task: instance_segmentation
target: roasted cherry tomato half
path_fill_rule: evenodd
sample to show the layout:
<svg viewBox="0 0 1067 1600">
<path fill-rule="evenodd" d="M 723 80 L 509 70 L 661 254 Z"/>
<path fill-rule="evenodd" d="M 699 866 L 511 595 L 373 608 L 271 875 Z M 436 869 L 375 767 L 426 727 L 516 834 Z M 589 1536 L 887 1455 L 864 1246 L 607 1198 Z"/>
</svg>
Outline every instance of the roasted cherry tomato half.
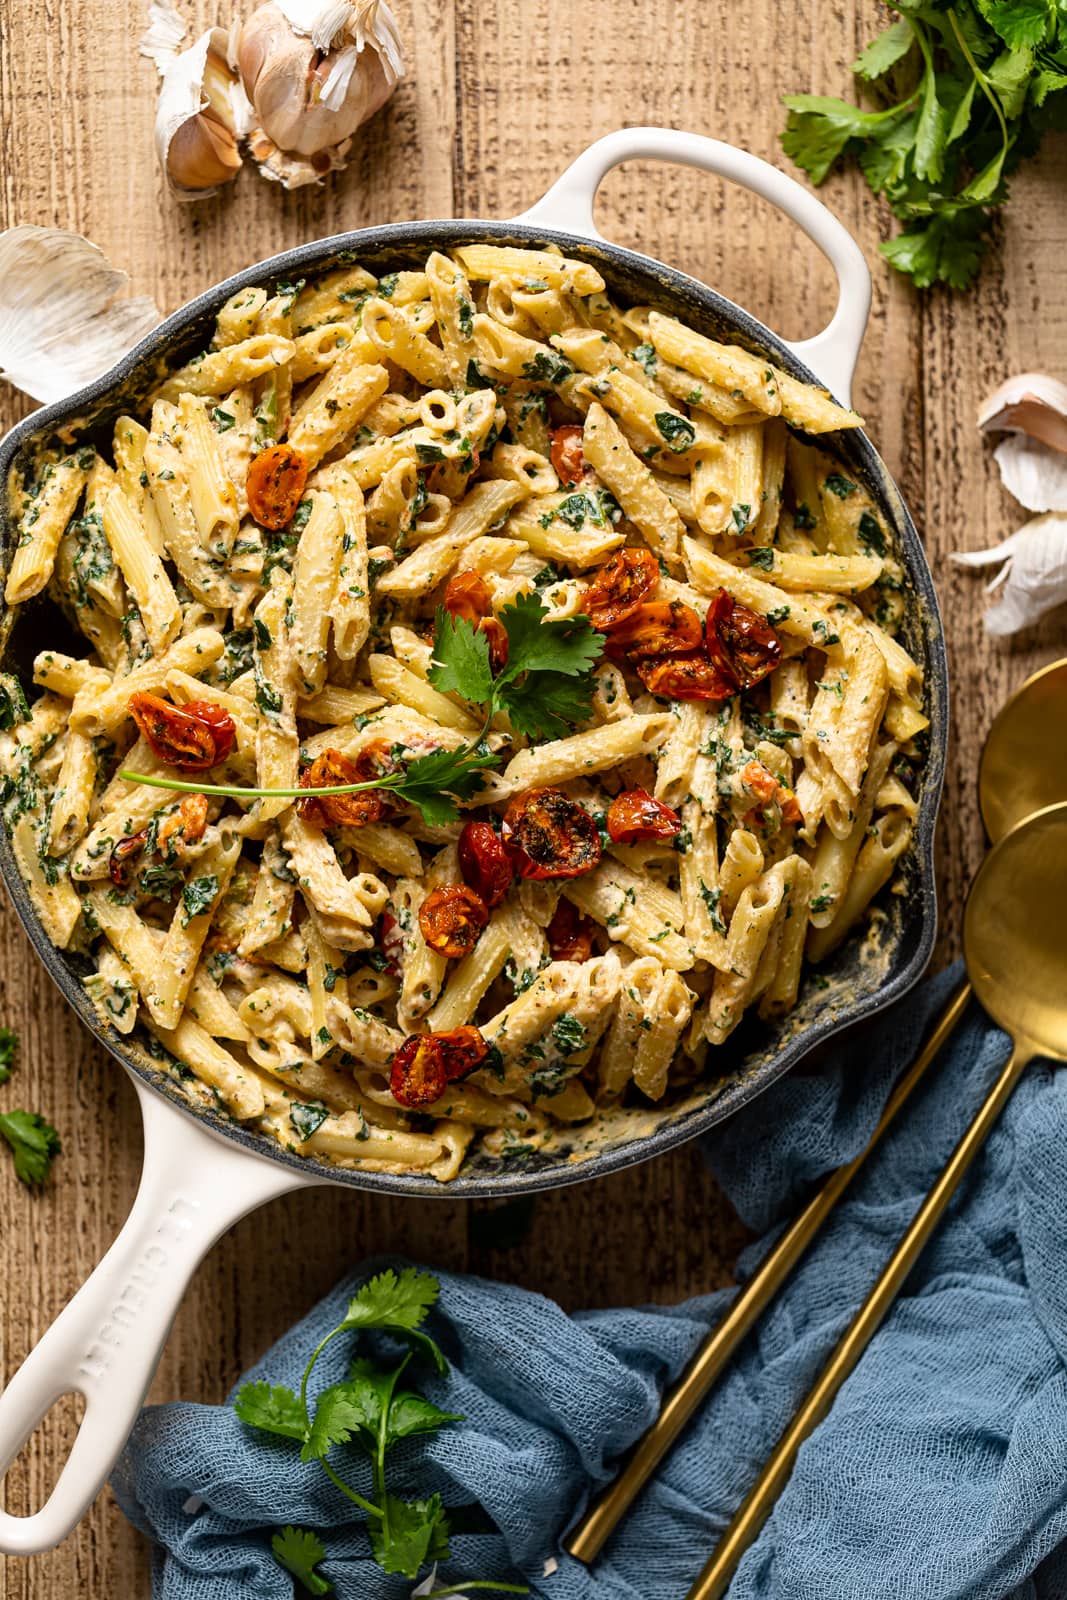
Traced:
<svg viewBox="0 0 1067 1600">
<path fill-rule="evenodd" d="M 612 801 L 607 813 L 606 824 L 608 835 L 614 843 L 631 844 L 671 839 L 681 831 L 681 820 L 674 810 L 640 787 L 624 791 Z"/>
<path fill-rule="evenodd" d="M 765 618 L 739 602 L 726 589 L 720 589 L 709 605 L 705 628 L 706 648 L 709 659 L 724 674 L 732 678 L 739 689 L 749 688 L 767 676 L 780 664 L 782 657 L 781 643 L 775 630 Z"/>
<path fill-rule="evenodd" d="M 528 790 L 511 801 L 503 820 L 502 838 L 522 878 L 535 880 L 576 877 L 595 868 L 601 858 L 601 841 L 596 821 L 582 806 L 556 788 Z"/>
<path fill-rule="evenodd" d="M 127 889 L 132 882 L 136 863 L 140 858 L 147 844 L 148 829 L 144 828 L 133 834 L 124 836 L 117 841 L 110 852 L 108 868 L 111 881 L 121 889 Z"/>
<path fill-rule="evenodd" d="M 434 1102 L 444 1093 L 448 1082 L 443 1055 L 436 1037 L 432 1034 L 409 1035 L 393 1056 L 390 1071 L 390 1089 L 396 1102 L 405 1108 L 418 1109 Z"/>
<path fill-rule="evenodd" d="M 426 944 L 435 952 L 450 959 L 459 959 L 470 953 L 489 920 L 487 907 L 483 899 L 474 889 L 464 885 L 450 885 L 434 889 L 423 900 L 419 913 L 419 926 Z"/>
<path fill-rule="evenodd" d="M 561 898 L 546 931 L 550 954 L 553 960 L 583 962 L 591 958 L 595 928 L 594 922 L 579 912 L 570 901 Z"/>
<path fill-rule="evenodd" d="M 802 824 L 804 819 L 796 794 L 789 786 L 784 784 L 767 768 L 760 761 L 752 760 L 739 772 L 739 783 L 758 803 L 755 809 L 746 814 L 746 821 L 762 826 L 761 809 L 770 805 L 777 805 L 783 824 L 789 825 Z"/>
<path fill-rule="evenodd" d="M 504 844 L 489 823 L 482 821 L 470 821 L 465 824 L 460 834 L 458 843 L 459 865 L 463 879 L 480 896 L 487 908 L 491 909 L 500 904 L 514 878 L 514 866 Z"/>
<path fill-rule="evenodd" d="M 489 1054 L 489 1047 L 478 1029 L 472 1026 L 464 1026 L 450 1031 L 409 1036 L 394 1054 L 390 1074 L 390 1089 L 398 1104 L 413 1110 L 431 1104 L 443 1094 L 449 1082 L 458 1081 L 477 1069 Z"/>
<path fill-rule="evenodd" d="M 551 431 L 551 461 L 562 486 L 568 488 L 578 485 L 586 474 L 583 446 L 583 428 L 578 425 L 565 425 Z"/>
<path fill-rule="evenodd" d="M 615 552 L 598 572 L 582 597 L 582 609 L 599 631 L 609 631 L 634 613 L 654 590 L 660 580 L 660 570 L 655 557 L 649 550 L 626 548 Z"/>
<path fill-rule="evenodd" d="M 631 615 L 612 628 L 608 636 L 608 655 L 615 656 L 624 655 L 633 660 L 656 656 L 684 655 L 699 651 L 704 640 L 701 619 L 695 609 L 683 602 L 675 600 L 670 602 L 656 601 L 642 603 Z"/>
<path fill-rule="evenodd" d="M 461 617 L 475 625 L 488 615 L 492 608 L 492 596 L 488 585 L 483 577 L 474 569 L 467 569 L 453 576 L 447 584 L 444 597 L 444 607 L 453 617 Z"/>
<path fill-rule="evenodd" d="M 509 639 L 504 625 L 495 616 L 489 616 L 480 621 L 479 630 L 488 638 L 491 670 L 495 673 L 502 671 L 507 664 L 509 653 Z"/>
<path fill-rule="evenodd" d="M 723 675 L 719 668 L 708 660 L 707 656 L 702 653 L 682 656 L 653 658 L 639 661 L 635 667 L 646 688 L 654 695 L 679 700 L 721 701 L 732 697 L 737 691 L 736 683 Z"/>
<path fill-rule="evenodd" d="M 177 809 L 161 821 L 156 836 L 157 849 L 165 855 L 172 855 L 182 848 L 198 841 L 203 835 L 207 824 L 208 802 L 204 794 L 197 793 L 184 795 Z"/>
<path fill-rule="evenodd" d="M 251 459 L 246 478 L 246 493 L 249 509 L 256 522 L 267 529 L 280 530 L 290 522 L 303 496 L 310 466 L 303 454 L 288 443 L 281 443 L 268 448 Z"/>
<path fill-rule="evenodd" d="M 358 827 L 382 821 L 393 812 L 392 797 L 388 790 L 368 789 L 334 796 L 312 796 L 297 801 L 297 809 L 304 820 L 312 825 L 324 828 L 341 826 Z M 363 751 L 355 762 L 331 747 L 320 753 L 301 775 L 301 788 L 321 788 L 371 782 L 383 774 L 373 766 L 369 751 Z"/>
<path fill-rule="evenodd" d="M 139 691 L 130 696 L 127 709 L 158 760 L 181 771 L 190 773 L 206 771 L 223 761 L 233 748 L 236 738 L 236 729 L 232 718 L 218 705 L 208 701 L 193 701 L 180 708 L 156 695 Z"/>
<path fill-rule="evenodd" d="M 466 1025 L 434 1035 L 443 1056 L 447 1080 L 451 1082 L 461 1080 L 479 1068 L 489 1055 L 489 1046 L 478 1028 L 472 1025 Z"/>
</svg>

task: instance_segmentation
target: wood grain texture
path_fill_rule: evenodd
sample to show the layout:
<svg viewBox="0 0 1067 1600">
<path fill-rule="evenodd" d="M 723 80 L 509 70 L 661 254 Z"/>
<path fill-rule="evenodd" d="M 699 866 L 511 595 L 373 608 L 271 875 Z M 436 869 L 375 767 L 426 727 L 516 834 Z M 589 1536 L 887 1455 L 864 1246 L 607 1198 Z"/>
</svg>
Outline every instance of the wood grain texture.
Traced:
<svg viewBox="0 0 1067 1600">
<path fill-rule="evenodd" d="M 166 195 L 152 159 L 153 69 L 135 53 L 141 10 L 94 0 L 0 0 L 0 224 L 49 223 L 84 230 L 166 311 L 245 263 L 306 239 L 381 221 L 449 215 L 509 216 L 529 205 L 590 139 L 626 123 L 663 123 L 732 140 L 780 164 L 778 95 L 789 90 L 842 92 L 849 64 L 877 22 L 872 0 L 797 7 L 788 0 L 746 0 L 743 29 L 731 0 L 598 0 L 594 11 L 571 0 L 403 0 L 396 5 L 412 71 L 360 144 L 358 159 L 321 190 L 289 195 L 247 173 L 225 194 L 189 208 Z M 1020 521 L 973 426 L 978 398 L 1010 368 L 1067 369 L 1067 308 L 1059 291 L 1067 245 L 1067 152 L 1061 142 L 1018 182 L 999 248 L 970 296 L 915 295 L 876 258 L 888 220 L 854 175 L 832 179 L 823 195 L 859 239 L 875 272 L 875 298 L 856 399 L 924 534 L 944 604 L 953 674 L 954 729 L 939 848 L 943 927 L 938 960 L 954 953 L 964 890 L 983 848 L 973 785 L 978 749 L 996 705 L 1026 674 L 1064 649 L 1064 613 L 1006 647 L 982 639 L 980 583 L 948 566 L 949 550 L 992 543 Z M 527 1234 L 509 1249 L 493 1244 L 516 1218 L 452 1199 L 420 1203 L 315 1191 L 281 1200 L 238 1225 L 204 1264 L 178 1317 L 151 1398 L 219 1401 L 242 1369 L 366 1252 L 399 1251 L 418 1260 L 502 1276 L 556 1296 L 567 1306 L 678 1299 L 725 1283 L 744 1233 L 692 1149 L 625 1175 L 538 1198 Z M 44 1109 L 64 1132 L 65 1149 L 53 1188 L 31 1199 L 0 1161 L 0 1225 L 6 1285 L 0 1312 L 0 1377 L 10 1374 L 115 1235 L 135 1191 L 141 1142 L 133 1092 L 120 1070 L 75 1026 L 5 907 L 0 915 L 0 1019 L 23 1034 L 21 1065 L 2 1102 Z M 828 270 L 811 246 L 760 202 L 691 171 L 636 163 L 605 182 L 597 213 L 605 234 L 677 264 L 742 302 L 788 337 L 825 323 L 835 298 Z M 147 1596 L 148 1550 L 105 1495 L 73 1538 L 49 1556 L 0 1564 L 0 1600 Z M 5 1486 L 6 1505 L 22 1512 L 41 1502 L 72 1427 L 69 1405 L 51 1419 Z M 6 428 L 31 407 L 4 387 L 0 423 Z M 194 27 L 217 20 L 208 0 L 196 0 Z"/>
</svg>

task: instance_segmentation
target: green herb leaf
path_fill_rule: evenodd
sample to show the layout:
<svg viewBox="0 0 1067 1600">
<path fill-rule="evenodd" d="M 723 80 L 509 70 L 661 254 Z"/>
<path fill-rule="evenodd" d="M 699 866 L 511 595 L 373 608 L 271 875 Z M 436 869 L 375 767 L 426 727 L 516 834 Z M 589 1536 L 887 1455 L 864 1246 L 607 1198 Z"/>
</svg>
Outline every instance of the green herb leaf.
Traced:
<svg viewBox="0 0 1067 1600">
<path fill-rule="evenodd" d="M 429 681 L 442 693 L 453 692 L 470 701 L 481 704 L 489 701 L 493 690 L 493 683 L 488 638 L 465 618 L 453 616 L 443 608 L 438 608 L 436 615 L 434 656 L 428 673 Z"/>
<path fill-rule="evenodd" d="M 658 431 L 667 444 L 672 453 L 684 453 L 695 444 L 695 429 L 689 420 L 672 411 L 655 413 L 655 420 Z"/>
<path fill-rule="evenodd" d="M 0 1115 L 0 1133 L 13 1151 L 16 1175 L 26 1186 L 33 1187 L 43 1184 L 49 1175 L 52 1160 L 61 1150 L 61 1142 L 57 1130 L 39 1114 L 19 1109 Z"/>
<path fill-rule="evenodd" d="M 273 1434 L 303 1442 L 308 1432 L 304 1409 L 299 1397 L 285 1386 L 272 1386 L 263 1380 L 244 1384 L 233 1402 L 234 1411 L 240 1420 L 248 1425 Z"/>
<path fill-rule="evenodd" d="M 407 1502 L 390 1495 L 386 1496 L 385 1517 L 380 1521 L 371 1523 L 369 1529 L 374 1557 L 383 1571 L 414 1579 L 424 1564 L 446 1559 L 449 1552 L 448 1540 L 449 1530 L 448 1520 L 439 1493 L 427 1499 Z"/>
<path fill-rule="evenodd" d="M 271 1547 L 276 1560 L 288 1571 L 315 1597 L 334 1592 L 332 1584 L 313 1569 L 325 1558 L 325 1550 L 315 1533 L 287 1526 L 272 1537 Z"/>
<path fill-rule="evenodd" d="M 19 1037 L 16 1032 L 6 1027 L 0 1027 L 0 1084 L 6 1083 L 11 1075 L 15 1056 L 19 1043 Z"/>
<path fill-rule="evenodd" d="M 438 750 L 412 761 L 401 774 L 388 785 L 399 797 L 418 808 L 425 822 L 430 825 L 443 825 L 457 819 L 458 811 L 452 796 L 465 800 L 473 798 L 481 788 L 480 771 L 498 766 L 499 758 L 493 751 L 477 746 L 466 746 L 456 750 Z"/>
<path fill-rule="evenodd" d="M 340 1327 L 345 1330 L 371 1328 L 385 1329 L 417 1344 L 433 1361 L 439 1371 L 445 1373 L 447 1365 L 436 1343 L 420 1330 L 420 1326 L 439 1294 L 439 1285 L 434 1277 L 415 1268 L 406 1268 L 398 1275 L 391 1269 L 382 1272 L 363 1285 L 351 1301 Z"/>
<path fill-rule="evenodd" d="M 915 41 L 911 27 L 906 19 L 901 19 L 888 27 L 869 44 L 852 67 L 852 71 L 869 82 L 880 78 L 908 53 Z"/>
<path fill-rule="evenodd" d="M 300 1142 L 305 1142 L 315 1133 L 329 1114 L 328 1108 L 321 1102 L 294 1102 L 290 1105 L 289 1120 Z"/>
<path fill-rule="evenodd" d="M 211 907 L 219 893 L 219 881 L 216 875 L 211 874 L 198 877 L 185 884 L 182 893 L 183 926 L 198 915 L 206 913 Z"/>
</svg>

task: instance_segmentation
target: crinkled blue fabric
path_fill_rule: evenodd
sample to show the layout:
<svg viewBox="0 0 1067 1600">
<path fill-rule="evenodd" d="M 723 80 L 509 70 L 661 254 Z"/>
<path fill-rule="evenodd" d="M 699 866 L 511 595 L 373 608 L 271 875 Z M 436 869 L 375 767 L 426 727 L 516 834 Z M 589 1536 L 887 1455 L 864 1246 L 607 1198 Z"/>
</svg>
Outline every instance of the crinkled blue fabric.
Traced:
<svg viewBox="0 0 1067 1600">
<path fill-rule="evenodd" d="M 565 1314 L 553 1302 L 513 1286 L 445 1273 L 432 1325 L 454 1365 L 449 1378 L 425 1380 L 426 1393 L 465 1423 L 397 1451 L 398 1493 L 440 1491 L 449 1506 L 482 1505 L 489 1521 L 455 1537 L 444 1579 L 521 1576 L 541 1600 L 681 1600 L 789 1417 L 831 1350 L 1009 1052 L 1007 1039 L 974 1006 L 925 1086 L 837 1210 L 815 1248 L 746 1344 L 702 1412 L 591 1572 L 559 1553 L 560 1534 L 655 1415 L 661 1393 L 729 1302 L 727 1291 L 681 1305 Z M 1067 1077 L 1038 1062 L 1030 1068 L 901 1297 L 821 1426 L 801 1451 L 795 1471 L 761 1537 L 743 1560 L 729 1593 L 737 1600 L 1063 1600 L 1067 1587 L 1067 1413 Z M 128 1517 L 155 1541 L 155 1600 L 290 1600 L 294 1584 L 270 1557 L 269 1534 L 283 1520 L 318 1530 L 330 1552 L 322 1570 L 343 1598 L 400 1600 L 412 1585 L 380 1574 L 349 1504 L 291 1445 L 244 1428 L 229 1408 L 180 1403 L 146 1409 L 114 1478 Z M 847 1040 L 817 1071 L 794 1073 L 714 1133 L 707 1157 L 744 1219 L 766 1237 L 742 1259 L 743 1276 L 816 1178 L 860 1151 L 896 1078 L 959 974 L 945 974 Z M 370 1269 L 362 1265 L 245 1375 L 296 1385 L 308 1352 Z M 343 1338 L 329 1347 L 317 1373 L 323 1385 L 344 1375 Z M 354 1448 L 343 1465 L 357 1484 L 365 1470 Z"/>
</svg>

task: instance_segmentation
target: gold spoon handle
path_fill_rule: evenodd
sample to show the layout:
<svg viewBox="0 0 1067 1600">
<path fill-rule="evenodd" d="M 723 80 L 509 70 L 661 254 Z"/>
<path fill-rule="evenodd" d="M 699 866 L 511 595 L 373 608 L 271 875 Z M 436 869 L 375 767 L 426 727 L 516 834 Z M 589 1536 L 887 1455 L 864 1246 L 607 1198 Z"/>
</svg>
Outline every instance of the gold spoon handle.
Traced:
<svg viewBox="0 0 1067 1600">
<path fill-rule="evenodd" d="M 564 1541 L 564 1548 L 577 1559 L 589 1564 L 595 1557 L 714 1384 L 735 1350 L 807 1249 L 845 1189 L 881 1139 L 960 1020 L 973 992 L 966 979 L 949 1001 L 915 1061 L 899 1079 L 864 1150 L 850 1163 L 832 1172 L 770 1252 L 720 1322 L 707 1337 L 667 1397 L 659 1416 L 637 1445 L 617 1478 L 608 1485 Z"/>
<path fill-rule="evenodd" d="M 754 1541 L 791 1474 L 800 1447 L 829 1412 L 834 1399 L 889 1310 L 911 1268 L 929 1240 L 957 1188 L 1010 1097 L 1023 1070 L 1036 1051 L 1027 1043 L 1018 1041 L 982 1107 L 955 1148 L 951 1158 L 920 1207 L 885 1269 L 790 1423 L 691 1590 L 687 1600 L 718 1600 L 725 1595 L 741 1557 Z"/>
</svg>

